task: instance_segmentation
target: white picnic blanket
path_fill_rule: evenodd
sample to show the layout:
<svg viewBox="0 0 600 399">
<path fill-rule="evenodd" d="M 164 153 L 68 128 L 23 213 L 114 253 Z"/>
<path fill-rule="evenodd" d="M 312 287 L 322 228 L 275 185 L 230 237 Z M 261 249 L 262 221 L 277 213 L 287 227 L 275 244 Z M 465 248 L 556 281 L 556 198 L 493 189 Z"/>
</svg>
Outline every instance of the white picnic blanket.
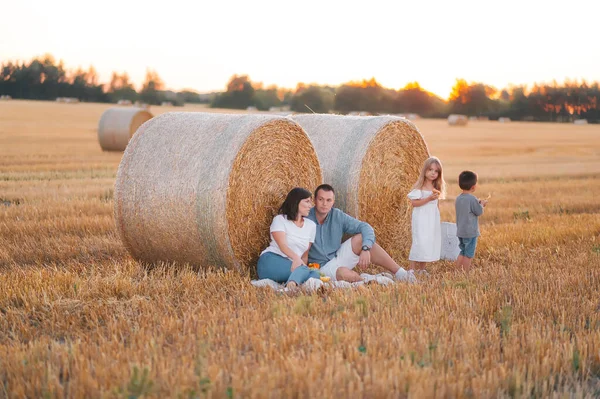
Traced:
<svg viewBox="0 0 600 399">
<path fill-rule="evenodd" d="M 352 283 L 344 281 L 332 281 L 325 283 L 319 279 L 311 278 L 299 287 L 309 292 L 314 291 L 322 287 L 335 289 L 342 288 L 355 288 L 368 283 L 376 283 L 382 285 L 394 284 L 395 282 L 392 275 L 388 273 L 382 273 L 374 275 L 364 273 L 360 275 L 363 279 L 363 281 Z M 283 285 L 269 279 L 262 279 L 260 280 L 252 280 L 251 284 L 256 287 L 269 287 L 276 291 L 282 292 L 286 292 L 289 290 Z"/>
<path fill-rule="evenodd" d="M 459 245 L 459 241 L 457 235 L 457 226 L 455 223 L 443 222 L 441 224 L 441 237 L 442 241 L 441 250 L 441 254 L 440 258 L 442 259 L 454 261 L 456 260 L 460 252 Z"/>
</svg>

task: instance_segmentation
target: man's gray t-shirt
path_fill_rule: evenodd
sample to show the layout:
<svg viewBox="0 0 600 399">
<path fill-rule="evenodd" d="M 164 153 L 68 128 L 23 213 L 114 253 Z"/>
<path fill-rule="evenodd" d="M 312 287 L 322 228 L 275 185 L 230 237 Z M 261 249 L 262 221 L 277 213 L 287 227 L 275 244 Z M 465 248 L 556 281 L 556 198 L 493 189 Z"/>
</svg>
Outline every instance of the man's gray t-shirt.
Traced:
<svg viewBox="0 0 600 399">
<path fill-rule="evenodd" d="M 484 209 L 475 196 L 469 193 L 462 193 L 456 198 L 455 205 L 457 229 L 457 236 L 461 238 L 472 238 L 480 236 L 478 221 L 478 217 L 483 214 Z"/>
</svg>

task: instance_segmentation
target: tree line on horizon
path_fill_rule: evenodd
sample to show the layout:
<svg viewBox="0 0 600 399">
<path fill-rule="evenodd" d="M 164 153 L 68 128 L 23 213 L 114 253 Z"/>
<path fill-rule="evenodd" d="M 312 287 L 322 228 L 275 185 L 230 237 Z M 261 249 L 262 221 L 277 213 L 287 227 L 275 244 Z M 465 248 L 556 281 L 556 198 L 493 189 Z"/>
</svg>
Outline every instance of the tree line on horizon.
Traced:
<svg viewBox="0 0 600 399">
<path fill-rule="evenodd" d="M 422 88 L 417 82 L 413 82 L 398 90 L 383 87 L 374 78 L 345 83 L 337 87 L 299 83 L 295 89 L 290 89 L 273 86 L 264 87 L 262 83 L 252 81 L 248 75 L 235 75 L 231 77 L 224 91 L 220 93 L 200 94 L 192 89 L 176 92 L 165 89 L 165 84 L 155 71 L 148 69 L 141 88 L 136 90 L 127 73 L 113 72 L 109 83 L 100 83 L 93 65 L 86 69 L 67 70 L 61 60 L 57 63 L 51 55 L 33 58 L 30 62 L 3 62 L 0 66 L 0 94 L 19 99 L 54 100 L 58 97 L 72 97 L 87 102 L 116 103 L 120 100 L 138 101 L 149 104 L 159 105 L 166 101 L 176 105 L 188 103 L 206 103 L 218 108 L 245 109 L 252 107 L 261 110 L 286 109 L 296 112 L 336 113 L 366 112 L 372 114 L 400 114 L 413 113 L 425 117 L 444 117 L 453 113 L 496 119 L 504 116 L 516 120 L 569 122 L 575 119 L 586 119 L 590 122 L 600 123 L 600 87 L 598 82 L 588 82 L 567 81 L 562 84 L 534 84 L 530 87 L 516 86 L 499 90 L 487 84 L 478 82 L 470 83 L 463 79 L 457 79 L 447 102 Z"/>
</svg>

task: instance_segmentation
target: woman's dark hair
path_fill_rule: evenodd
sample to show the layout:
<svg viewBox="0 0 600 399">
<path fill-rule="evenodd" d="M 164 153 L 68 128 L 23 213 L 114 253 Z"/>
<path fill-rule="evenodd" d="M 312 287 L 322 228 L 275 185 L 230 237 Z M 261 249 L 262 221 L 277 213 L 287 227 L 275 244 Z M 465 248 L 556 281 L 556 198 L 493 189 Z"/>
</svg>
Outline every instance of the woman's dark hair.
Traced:
<svg viewBox="0 0 600 399">
<path fill-rule="evenodd" d="M 291 190 L 287 195 L 287 196 L 283 203 L 279 209 L 278 214 L 282 214 L 286 216 L 288 220 L 295 220 L 297 216 L 298 212 L 298 208 L 300 201 L 311 197 L 311 193 L 307 190 L 303 188 L 297 187 Z"/>
</svg>

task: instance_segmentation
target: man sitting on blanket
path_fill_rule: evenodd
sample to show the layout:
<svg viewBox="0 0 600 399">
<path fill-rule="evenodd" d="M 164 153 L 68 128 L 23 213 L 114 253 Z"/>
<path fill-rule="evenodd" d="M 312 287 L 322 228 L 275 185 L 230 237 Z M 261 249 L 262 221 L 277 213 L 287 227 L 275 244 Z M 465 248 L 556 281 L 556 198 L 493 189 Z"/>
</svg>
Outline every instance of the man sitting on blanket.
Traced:
<svg viewBox="0 0 600 399">
<path fill-rule="evenodd" d="M 335 195 L 333 187 L 327 184 L 322 184 L 316 188 L 314 195 L 315 205 L 310 211 L 307 218 L 313 221 L 317 224 L 315 241 L 309 250 L 308 257 L 309 263 L 320 263 L 320 271 L 334 281 L 338 280 L 350 282 L 350 283 L 363 281 L 363 279 L 354 269 L 357 265 L 361 268 L 365 268 L 371 263 L 381 266 L 393 274 L 397 281 L 417 282 L 412 271 L 408 272 L 397 264 L 382 247 L 376 244 L 374 230 L 368 223 L 357 220 L 339 209 L 334 207 Z M 342 243 L 342 238 L 344 234 L 354 235 Z"/>
</svg>

